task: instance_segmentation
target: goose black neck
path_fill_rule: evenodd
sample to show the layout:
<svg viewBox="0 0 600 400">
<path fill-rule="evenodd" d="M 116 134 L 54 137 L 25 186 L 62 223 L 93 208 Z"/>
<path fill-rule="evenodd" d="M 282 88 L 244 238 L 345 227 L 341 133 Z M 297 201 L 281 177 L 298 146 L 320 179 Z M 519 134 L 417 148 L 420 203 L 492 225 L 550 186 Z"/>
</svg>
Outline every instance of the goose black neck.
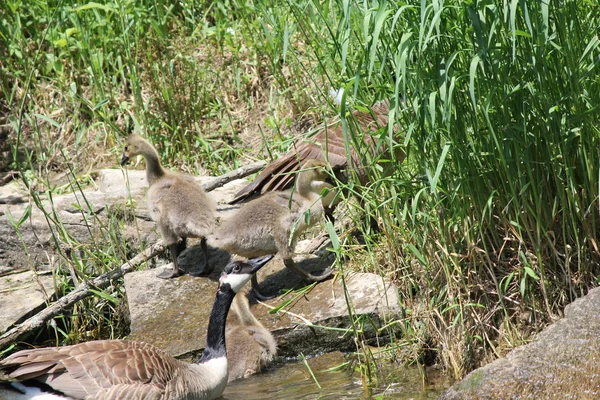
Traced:
<svg viewBox="0 0 600 400">
<path fill-rule="evenodd" d="M 196 363 L 204 363 L 212 359 L 226 356 L 225 329 L 227 316 L 232 302 L 236 294 L 228 284 L 224 284 L 218 289 L 210 316 L 207 334 L 207 343 L 202 355 Z"/>
</svg>

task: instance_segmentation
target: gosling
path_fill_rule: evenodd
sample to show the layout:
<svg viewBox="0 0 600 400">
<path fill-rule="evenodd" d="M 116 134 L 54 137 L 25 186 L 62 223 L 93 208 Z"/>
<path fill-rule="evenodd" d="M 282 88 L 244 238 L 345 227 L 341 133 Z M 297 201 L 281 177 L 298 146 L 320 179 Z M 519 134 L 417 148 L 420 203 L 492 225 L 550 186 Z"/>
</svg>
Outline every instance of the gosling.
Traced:
<svg viewBox="0 0 600 400">
<path fill-rule="evenodd" d="M 264 327 L 252 313 L 250 309 L 246 294 L 242 290 L 235 298 L 231 308 L 238 322 L 232 325 L 230 320 L 226 333 L 226 341 L 228 349 L 229 377 L 229 382 L 239 379 L 245 378 L 260 371 L 273 361 L 277 351 L 276 341 L 270 331 Z"/>
<path fill-rule="evenodd" d="M 333 270 L 329 268 L 320 275 L 316 275 L 308 273 L 297 266 L 292 259 L 295 246 L 300 234 L 319 220 L 324 215 L 324 208 L 321 194 L 325 189 L 330 190 L 334 187 L 326 181 L 329 176 L 325 168 L 326 164 L 321 161 L 311 159 L 306 161 L 302 169 L 297 176 L 295 190 L 291 195 L 287 192 L 271 192 L 244 204 L 236 214 L 224 222 L 208 239 L 211 246 L 217 247 L 246 258 L 259 257 L 263 255 L 277 253 L 283 258 L 285 266 L 293 271 L 307 282 L 315 282 L 325 280 L 332 274 Z M 255 276 L 252 281 L 255 296 L 260 299 L 267 299 L 258 289 Z M 332 193 L 327 193 L 325 197 L 330 197 Z"/>
<path fill-rule="evenodd" d="M 206 346 L 200 359 L 194 364 L 186 363 L 147 343 L 122 340 L 105 340 L 82 343 L 71 346 L 22 350 L 0 361 L 0 369 L 16 382 L 0 384 L 0 394 L 9 399 L 30 399 L 34 398 L 55 399 L 128 399 L 132 400 L 157 399 L 189 399 L 206 400 L 220 398 L 228 382 L 228 366 L 225 333 L 226 318 L 235 295 L 272 256 L 262 258 L 245 261 L 233 261 L 224 268 L 209 319 Z M 36 393 L 41 397 L 33 397 Z"/>
<path fill-rule="evenodd" d="M 149 186 L 147 197 L 148 208 L 152 219 L 157 223 L 165 244 L 169 248 L 173 263 L 172 271 L 164 271 L 157 277 L 167 279 L 179 276 L 183 273 L 178 264 L 178 257 L 182 249 L 177 240 L 182 237 L 184 246 L 187 237 L 199 238 L 204 257 L 204 262 L 201 266 L 202 273 L 210 273 L 206 236 L 213 231 L 215 224 L 215 206 L 212 200 L 191 176 L 177 173 L 167 170 L 161 165 L 158 153 L 152 145 L 138 134 L 131 134 L 126 141 L 120 165 L 126 165 L 132 156 L 142 155 L 146 161 L 146 174 Z M 195 273 L 191 275 L 199 275 Z"/>
</svg>

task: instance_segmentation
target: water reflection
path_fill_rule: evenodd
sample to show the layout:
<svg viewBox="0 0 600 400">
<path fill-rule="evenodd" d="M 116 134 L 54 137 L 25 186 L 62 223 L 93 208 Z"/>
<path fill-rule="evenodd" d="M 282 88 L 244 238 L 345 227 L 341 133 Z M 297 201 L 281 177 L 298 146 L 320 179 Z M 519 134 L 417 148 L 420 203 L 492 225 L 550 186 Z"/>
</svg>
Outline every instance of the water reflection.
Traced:
<svg viewBox="0 0 600 400">
<path fill-rule="evenodd" d="M 434 399 L 450 384 L 449 380 L 438 372 L 434 371 L 428 371 L 428 378 L 429 384 L 424 389 L 421 376 L 416 368 L 384 367 L 380 376 L 383 381 L 379 387 L 371 388 L 369 393 L 364 390 L 361 381 L 360 374 L 347 368 L 330 372 L 326 370 L 346 362 L 342 353 L 331 353 L 322 356 L 309 359 L 308 362 L 317 380 L 321 386 L 321 390 L 317 387 L 308 370 L 302 361 L 295 362 L 274 366 L 267 371 L 244 380 L 238 380 L 228 385 L 223 397 L 229 400 L 260 400 L 267 399 L 271 400 L 282 399 L 288 400 L 311 399 Z"/>
</svg>

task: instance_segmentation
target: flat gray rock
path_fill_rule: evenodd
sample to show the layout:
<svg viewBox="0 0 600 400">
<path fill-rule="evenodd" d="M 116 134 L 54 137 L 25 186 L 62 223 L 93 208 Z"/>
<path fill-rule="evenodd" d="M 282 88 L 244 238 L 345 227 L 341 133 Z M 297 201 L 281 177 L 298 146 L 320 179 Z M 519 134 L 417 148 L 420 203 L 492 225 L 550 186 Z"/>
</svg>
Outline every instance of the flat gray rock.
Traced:
<svg viewBox="0 0 600 400">
<path fill-rule="evenodd" d="M 176 356 L 197 354 L 204 346 L 208 319 L 216 291 L 218 273 L 226 262 L 224 258 L 214 266 L 216 270 L 209 278 L 185 276 L 169 280 L 157 279 L 157 270 L 136 271 L 125 276 L 125 285 L 131 317 L 131 339 L 149 342 Z M 283 297 L 252 306 L 253 313 L 276 337 L 280 355 L 296 356 L 301 352 L 307 355 L 327 351 L 353 348 L 353 334 L 343 335 L 339 329 L 351 329 L 351 324 L 348 318 L 348 310 L 341 279 L 321 282 L 301 296 L 291 293 Z M 383 326 L 388 316 L 394 315 L 400 310 L 396 289 L 378 275 L 358 273 L 347 276 L 347 289 L 354 316 L 369 316 L 374 326 Z M 269 314 L 269 309 L 289 299 L 291 303 L 280 312 Z M 329 330 L 317 328 L 313 331 L 305 324 L 309 322 L 315 325 L 333 327 L 337 330 Z M 369 326 L 365 331 L 365 337 L 375 339 L 377 333 Z M 274 270 L 285 268 L 280 260 L 272 260 Z"/>
<path fill-rule="evenodd" d="M 45 307 L 46 301 L 52 297 L 55 292 L 53 275 L 38 275 L 28 271 L 0 277 L 0 314 L 0 332 L 4 332 L 15 324 L 21 322 L 32 314 Z"/>
<path fill-rule="evenodd" d="M 590 291 L 587 295 L 576 300 L 565 308 L 565 316 L 539 333 L 534 342 L 516 348 L 506 356 L 472 372 L 461 381 L 450 388 L 440 399 L 600 399 L 600 287 Z"/>
</svg>

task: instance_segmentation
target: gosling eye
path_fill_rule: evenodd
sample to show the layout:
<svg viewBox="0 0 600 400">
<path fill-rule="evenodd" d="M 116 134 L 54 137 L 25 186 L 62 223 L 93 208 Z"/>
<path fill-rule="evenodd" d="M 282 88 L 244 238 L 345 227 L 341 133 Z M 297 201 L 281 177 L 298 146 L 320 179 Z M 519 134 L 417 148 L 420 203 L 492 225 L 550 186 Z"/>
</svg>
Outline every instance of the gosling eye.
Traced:
<svg viewBox="0 0 600 400">
<path fill-rule="evenodd" d="M 124 151 L 127 151 L 125 152 L 129 151 L 129 146 L 125 146 L 124 149 Z"/>
</svg>

